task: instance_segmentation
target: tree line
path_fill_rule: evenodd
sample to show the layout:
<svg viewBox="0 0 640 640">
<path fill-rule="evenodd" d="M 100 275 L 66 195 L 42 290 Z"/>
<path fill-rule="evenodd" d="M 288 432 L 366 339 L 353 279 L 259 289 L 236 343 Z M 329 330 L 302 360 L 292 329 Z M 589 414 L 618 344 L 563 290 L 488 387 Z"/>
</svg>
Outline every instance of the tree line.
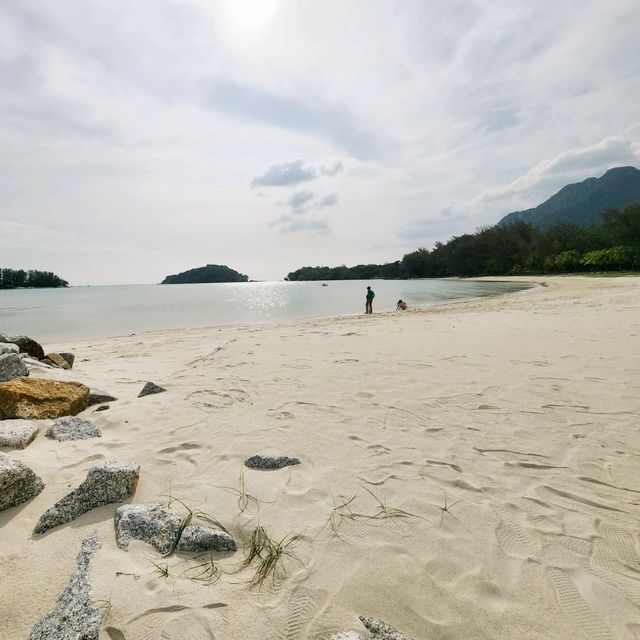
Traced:
<svg viewBox="0 0 640 640">
<path fill-rule="evenodd" d="M 68 287 L 68 282 L 62 279 L 53 273 L 48 271 L 29 270 L 0 268 L 0 289 L 31 288 Z"/>
<path fill-rule="evenodd" d="M 484 228 L 475 233 L 458 236 L 445 243 L 437 242 L 432 250 L 422 248 L 404 255 L 402 260 L 382 265 L 358 265 L 354 267 L 304 267 L 288 274 L 287 280 L 316 280 L 433 277 L 590 272 L 640 270 L 640 203 L 630 203 L 622 209 L 611 209 L 602 214 L 602 224 L 590 227 L 567 224 L 561 224 L 538 230 L 530 224 L 520 221 L 507 225 Z"/>
</svg>

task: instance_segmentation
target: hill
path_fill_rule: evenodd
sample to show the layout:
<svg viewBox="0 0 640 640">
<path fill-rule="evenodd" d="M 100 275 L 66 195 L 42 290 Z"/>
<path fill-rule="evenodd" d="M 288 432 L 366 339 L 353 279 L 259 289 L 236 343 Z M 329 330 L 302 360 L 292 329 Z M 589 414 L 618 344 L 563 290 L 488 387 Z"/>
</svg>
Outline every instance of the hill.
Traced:
<svg viewBox="0 0 640 640">
<path fill-rule="evenodd" d="M 214 265 L 210 264 L 203 267 L 191 269 L 183 272 L 165 277 L 161 284 L 210 283 L 248 282 L 248 276 L 241 274 L 225 265 Z"/>
<path fill-rule="evenodd" d="M 68 282 L 51 272 L 45 271 L 4 268 L 0 268 L 0 289 L 31 288 L 49 288 L 68 287 Z"/>
<path fill-rule="evenodd" d="M 572 224 L 584 227 L 602 224 L 601 214 L 608 209 L 622 207 L 634 201 L 640 202 L 640 170 L 630 166 L 609 169 L 601 178 L 589 178 L 579 183 L 567 185 L 546 201 L 534 208 L 509 213 L 500 220 L 498 226 L 504 226 L 521 220 L 528 223 L 541 230 L 560 223 Z"/>
</svg>

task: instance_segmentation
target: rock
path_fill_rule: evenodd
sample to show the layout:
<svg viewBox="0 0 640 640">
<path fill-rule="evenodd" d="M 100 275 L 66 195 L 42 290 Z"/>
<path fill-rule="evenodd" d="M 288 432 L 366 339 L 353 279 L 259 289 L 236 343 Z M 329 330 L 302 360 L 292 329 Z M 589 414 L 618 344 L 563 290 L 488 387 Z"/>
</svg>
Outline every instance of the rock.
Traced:
<svg viewBox="0 0 640 640">
<path fill-rule="evenodd" d="M 103 391 L 95 389 L 91 389 L 89 395 L 88 406 L 92 406 L 96 404 L 101 404 L 114 401 L 117 401 L 117 398 Z"/>
<path fill-rule="evenodd" d="M 408 637 L 396 629 L 387 624 L 381 620 L 374 618 L 362 616 L 358 616 L 365 627 L 371 634 L 374 640 L 409 640 Z"/>
<path fill-rule="evenodd" d="M 285 456 L 270 456 L 254 455 L 243 462 L 249 468 L 263 470 L 274 470 L 283 468 L 287 466 L 291 466 L 300 464 L 300 460 L 296 458 L 292 458 Z"/>
<path fill-rule="evenodd" d="M 100 547 L 100 543 L 97 532 L 93 532 L 83 540 L 80 551 L 76 559 L 76 569 L 72 575 L 66 587 L 55 603 L 53 611 L 36 623 L 29 636 L 28 640 L 98 640 L 100 631 L 101 617 L 99 612 L 94 606 L 92 600 L 93 590 L 89 577 L 92 558 Z"/>
<path fill-rule="evenodd" d="M 8 336 L 4 335 L 5 334 L 0 333 L 0 343 L 7 343 L 11 342 L 11 341 Z"/>
<path fill-rule="evenodd" d="M 99 463 L 90 469 L 85 480 L 81 483 L 79 487 L 60 500 L 46 511 L 39 520 L 34 531 L 38 534 L 43 533 L 50 529 L 73 520 L 83 514 L 97 507 L 116 502 L 121 502 L 131 496 L 135 491 L 139 477 L 139 465 L 118 463 L 113 461 Z"/>
<path fill-rule="evenodd" d="M 137 504 L 129 504 L 123 505 L 117 509 L 114 520 L 117 544 L 120 548 L 127 549 L 131 540 L 140 540 L 151 545 L 164 556 L 172 553 L 178 541 L 182 522 L 180 518 L 163 507 L 159 503 L 147 505 Z"/>
<path fill-rule="evenodd" d="M 4 343 L 0 342 L 0 355 L 2 355 L 10 353 L 14 353 L 19 354 L 19 349 L 18 345 L 11 343 Z"/>
<path fill-rule="evenodd" d="M 18 354 L 14 353 L 8 353 L 6 354 L 0 355 L 0 382 L 6 382 L 12 380 L 17 377 L 28 376 L 30 372 Z"/>
<path fill-rule="evenodd" d="M 73 353 L 67 352 L 60 352 L 59 354 L 66 362 L 69 366 L 69 368 L 72 368 L 75 360 L 75 356 Z"/>
<path fill-rule="evenodd" d="M 364 635 L 358 632 L 352 631 L 345 631 L 347 632 L 342 632 L 332 635 L 329 640 L 367 640 Z"/>
<path fill-rule="evenodd" d="M 191 525 L 184 528 L 176 547 L 176 551 L 185 552 L 228 551 L 236 551 L 237 547 L 235 541 L 232 536 L 225 532 L 204 527 Z"/>
<path fill-rule="evenodd" d="M 152 382 L 147 382 L 142 389 L 138 395 L 138 397 L 142 397 L 148 395 L 160 393 L 166 391 L 166 389 Z"/>
<path fill-rule="evenodd" d="M 67 415 L 75 415 L 86 408 L 89 394 L 89 387 L 77 382 L 65 382 L 32 377 L 20 377 L 7 382 L 0 383 L 0 413 L 10 418 L 38 419 L 49 418 L 56 418 Z"/>
<path fill-rule="evenodd" d="M 26 353 L 35 358 L 41 361 L 45 356 L 44 351 L 41 345 L 34 340 L 26 336 L 14 336 L 10 338 L 10 342 L 17 344 L 19 348 L 20 352 Z"/>
<path fill-rule="evenodd" d="M 4 453 L 0 453 L 0 511 L 27 501 L 31 499 L 40 493 L 44 487 L 44 484 L 40 477 L 36 474 L 28 467 L 18 460 Z"/>
<path fill-rule="evenodd" d="M 93 411 L 96 412 L 101 412 L 110 409 L 110 405 L 106 404 L 104 404 L 99 406 Z"/>
<path fill-rule="evenodd" d="M 91 420 L 74 416 L 66 416 L 57 420 L 46 432 L 46 437 L 60 441 L 79 440 L 103 436 L 101 430 L 96 423 Z"/>
<path fill-rule="evenodd" d="M 40 364 L 42 364 L 46 365 L 52 368 L 62 368 L 57 364 L 53 361 L 46 357 L 39 361 Z"/>
<path fill-rule="evenodd" d="M 53 352 L 46 355 L 44 360 L 48 360 L 57 366 L 63 369 L 69 369 L 71 368 L 66 360 L 61 356 L 63 355 Z"/>
<path fill-rule="evenodd" d="M 21 420 L 9 420 L 0 422 L 0 447 L 5 447 L 17 449 L 23 449 L 27 446 L 34 440 L 38 433 L 38 427 L 34 422 Z"/>
</svg>

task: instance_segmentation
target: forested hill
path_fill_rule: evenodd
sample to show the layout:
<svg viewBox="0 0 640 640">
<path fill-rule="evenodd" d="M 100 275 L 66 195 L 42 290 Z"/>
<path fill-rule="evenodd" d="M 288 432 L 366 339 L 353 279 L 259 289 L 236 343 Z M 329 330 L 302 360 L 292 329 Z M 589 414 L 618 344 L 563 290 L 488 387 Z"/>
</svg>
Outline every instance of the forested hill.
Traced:
<svg viewBox="0 0 640 640">
<path fill-rule="evenodd" d="M 584 227 L 602 224 L 602 214 L 605 210 L 624 206 L 635 201 L 640 201 L 640 170 L 630 166 L 609 169 L 601 178 L 589 178 L 579 183 L 567 185 L 546 201 L 534 208 L 510 213 L 503 217 L 497 225 L 503 226 L 518 221 L 524 221 L 539 229 L 543 229 L 559 223 L 573 224 Z"/>
<path fill-rule="evenodd" d="M 437 243 L 433 250 L 422 248 L 404 255 L 401 261 L 383 265 L 362 265 L 354 267 L 304 267 L 288 274 L 288 280 L 318 280 L 364 278 L 413 278 L 579 272 L 602 271 L 640 270 L 640 203 L 632 203 L 621 209 L 613 209 L 604 213 L 602 224 L 589 227 L 561 224 L 539 229 L 523 221 L 483 229 L 475 233 L 455 237 L 446 243 Z"/>
<path fill-rule="evenodd" d="M 31 288 L 50 288 L 67 287 L 69 283 L 51 272 L 46 271 L 0 268 L 0 289 Z"/>
<path fill-rule="evenodd" d="M 248 276 L 241 274 L 225 265 L 214 265 L 210 264 L 203 267 L 191 269 L 181 273 L 167 276 L 161 284 L 210 283 L 248 282 Z"/>
</svg>

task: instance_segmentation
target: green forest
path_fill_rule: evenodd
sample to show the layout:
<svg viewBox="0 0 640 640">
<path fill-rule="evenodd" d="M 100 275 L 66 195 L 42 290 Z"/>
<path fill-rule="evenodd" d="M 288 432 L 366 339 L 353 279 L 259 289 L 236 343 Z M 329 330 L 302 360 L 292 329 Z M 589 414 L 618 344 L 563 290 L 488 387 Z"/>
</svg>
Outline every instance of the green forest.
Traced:
<svg viewBox="0 0 640 640">
<path fill-rule="evenodd" d="M 620 209 L 611 209 L 602 214 L 602 224 L 586 227 L 569 224 L 559 224 L 543 229 L 536 229 L 531 224 L 520 221 L 508 225 L 485 228 L 474 233 L 458 236 L 445 243 L 437 242 L 432 250 L 422 248 L 404 255 L 402 260 L 382 265 L 359 265 L 352 267 L 304 267 L 288 274 L 287 280 L 320 280 L 470 276 L 622 271 L 640 270 L 640 203 L 631 203 Z"/>
<path fill-rule="evenodd" d="M 225 265 L 214 265 L 210 264 L 205 266 L 188 270 L 187 271 L 165 277 L 161 284 L 182 284 L 205 283 L 216 283 L 247 282 L 248 276 L 241 274 Z"/>
<path fill-rule="evenodd" d="M 14 269 L 4 268 L 0 268 L 0 289 L 31 288 L 43 288 L 68 287 L 68 282 L 62 279 L 53 273 L 46 271 Z"/>
</svg>

